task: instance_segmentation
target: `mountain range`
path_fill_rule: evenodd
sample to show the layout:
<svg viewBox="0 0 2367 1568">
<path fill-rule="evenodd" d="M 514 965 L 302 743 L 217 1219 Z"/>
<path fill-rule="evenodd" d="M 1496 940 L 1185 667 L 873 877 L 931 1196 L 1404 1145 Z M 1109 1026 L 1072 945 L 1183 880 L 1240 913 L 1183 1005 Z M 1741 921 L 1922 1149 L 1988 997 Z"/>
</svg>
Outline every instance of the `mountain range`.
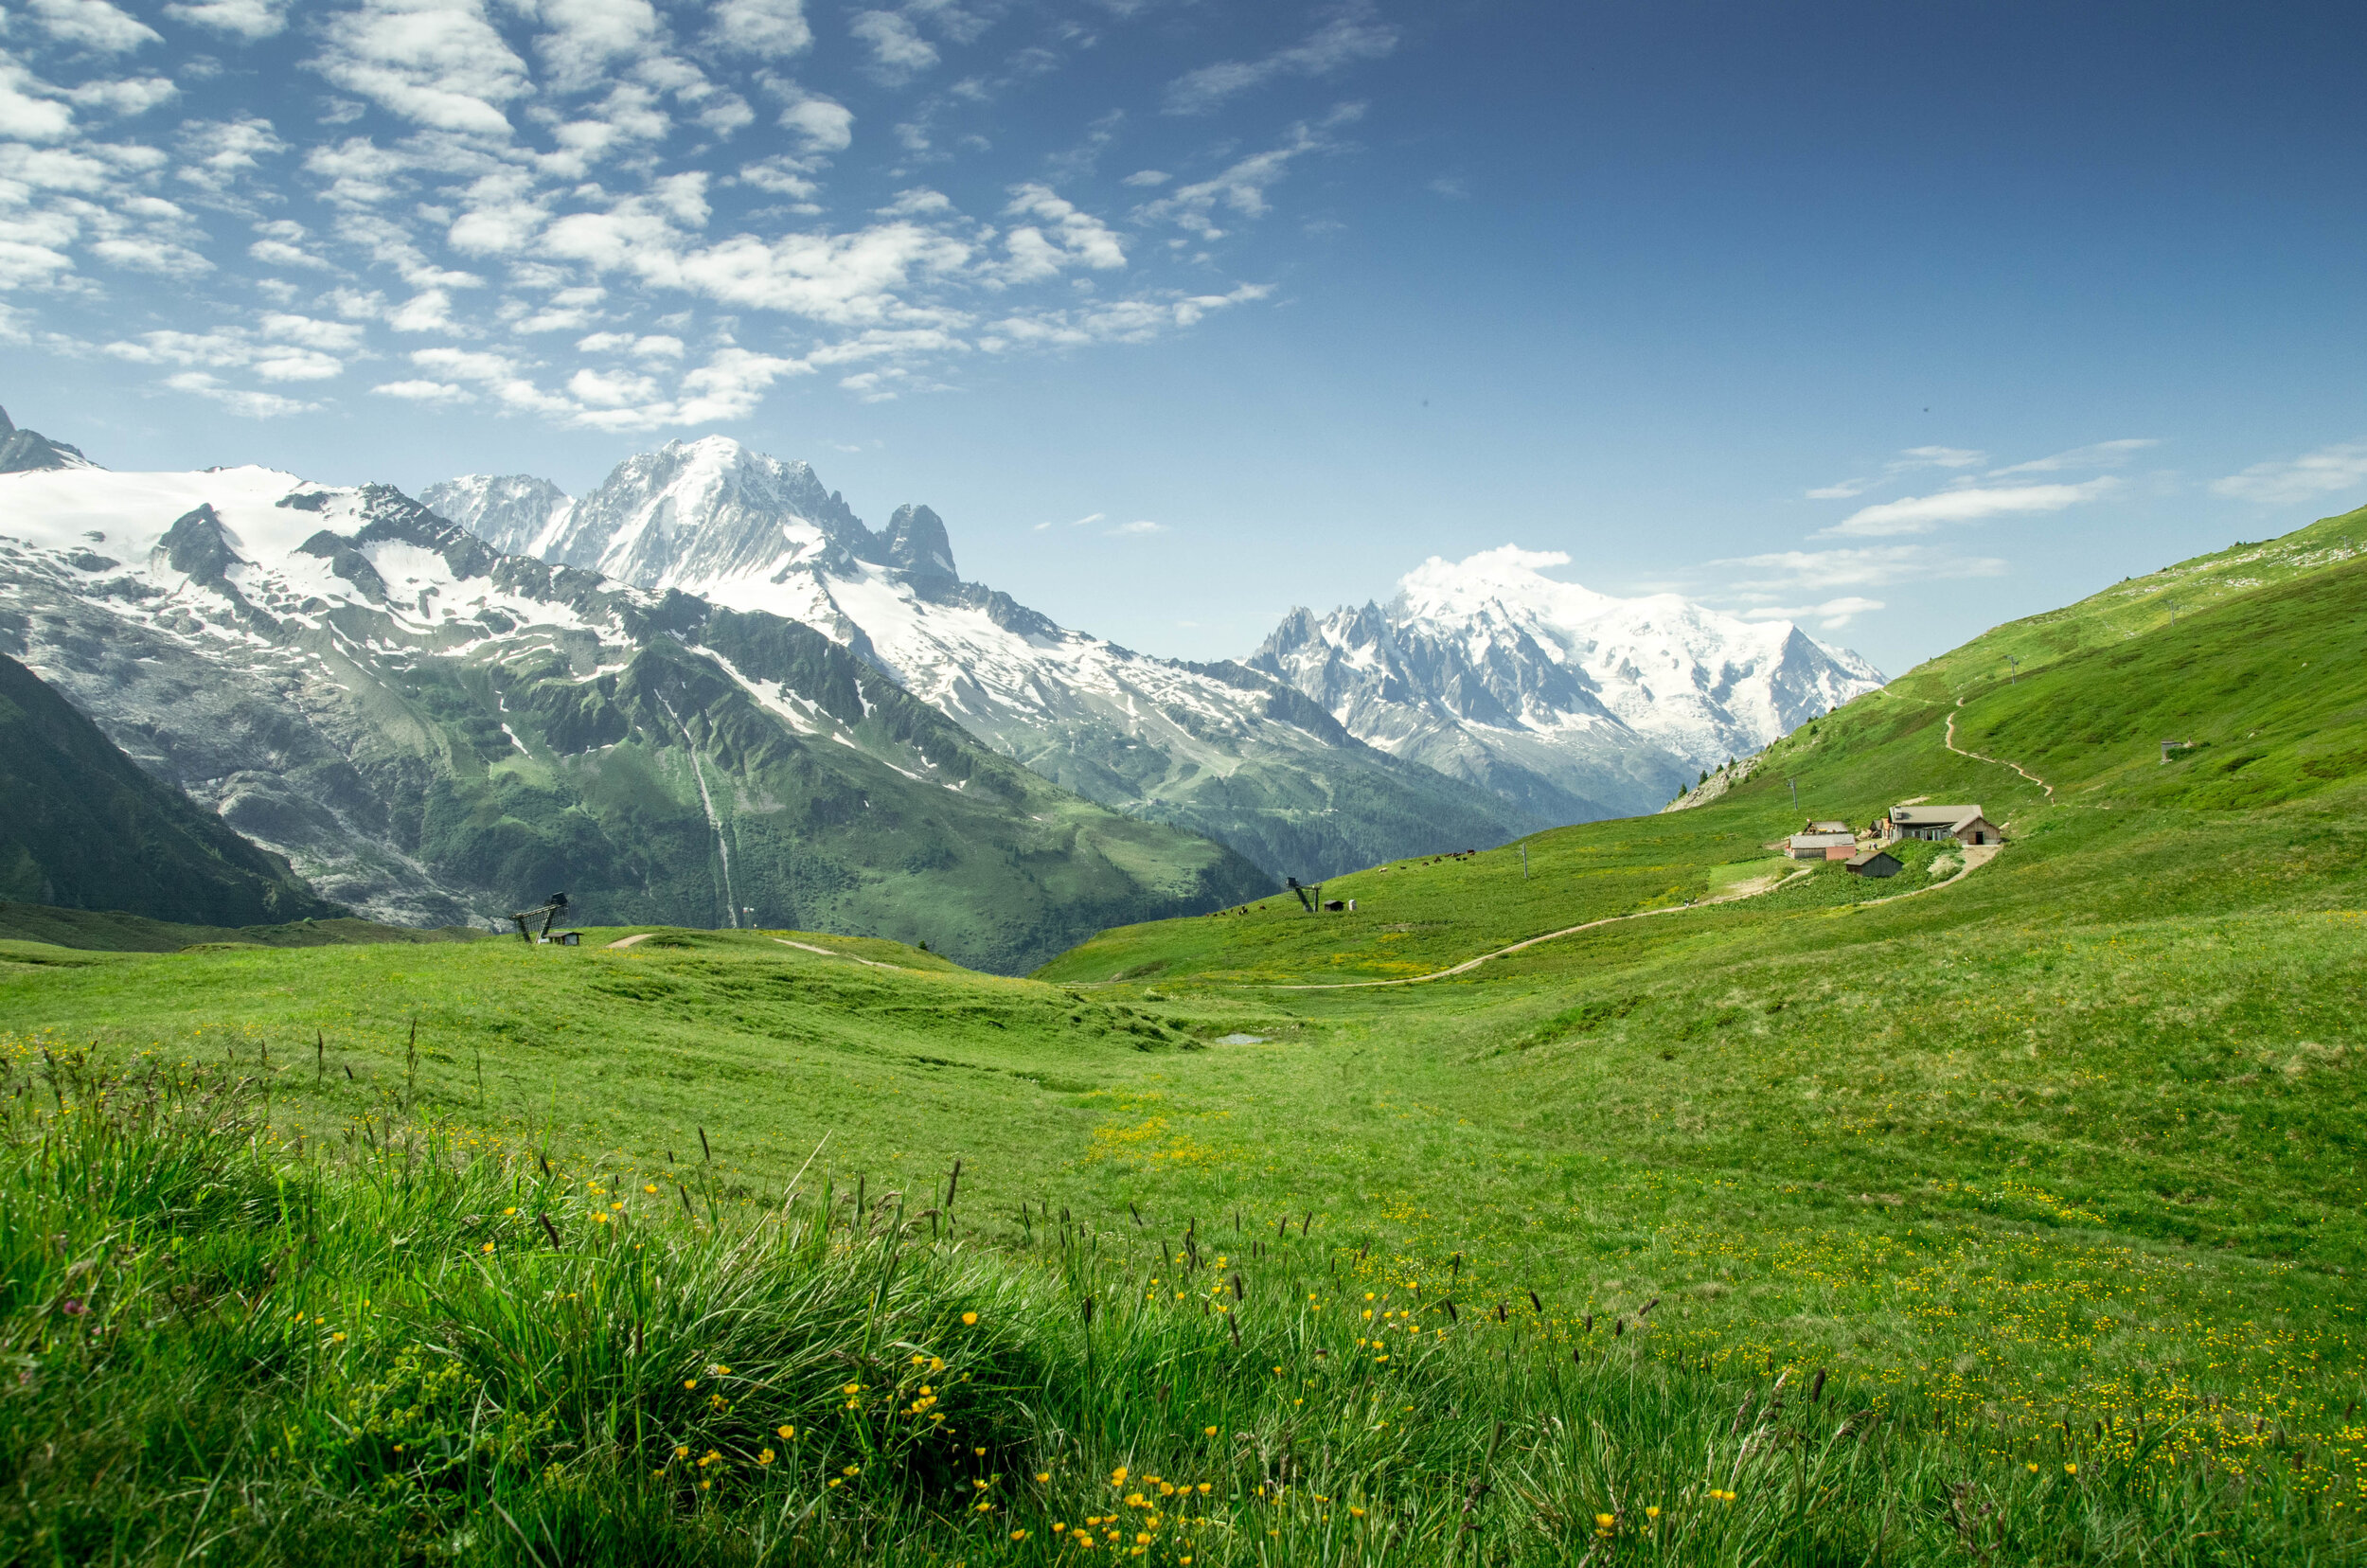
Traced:
<svg viewBox="0 0 2367 1568">
<path fill-rule="evenodd" d="M 1319 616 L 1295 609 L 1252 658 L 1202 664 L 1157 658 L 1066 627 L 959 573 L 945 523 L 928 506 L 903 506 L 875 533 L 806 464 L 762 455 L 727 437 L 710 436 L 628 458 L 583 498 L 534 475 L 469 475 L 427 487 L 422 501 L 497 548 L 811 625 L 1003 754 L 1088 798 L 1130 814 L 1182 825 L 1229 845 L 1272 874 L 1314 877 L 1416 853 L 1498 842 L 1544 826 L 1649 811 L 1726 757 L 1747 754 L 1883 679 L 1868 663 L 1782 622 L 1749 622 L 1668 596 L 1625 601 L 1545 578 L 1537 568 L 1565 561 L 1505 547 L 1455 563 L 1433 560 L 1407 577 L 1394 601 Z"/>
<path fill-rule="evenodd" d="M 1861 661 L 1783 624 L 1749 623 L 1671 597 L 1621 601 L 1541 575 L 1559 561 L 1508 548 L 1416 569 L 1387 606 L 1291 615 L 1251 658 L 1202 664 L 1158 658 L 1066 627 L 959 573 L 946 524 L 927 506 L 904 506 L 874 531 L 810 469 L 712 436 L 630 457 L 582 498 L 532 475 L 462 477 L 410 497 L 386 486 L 329 487 L 258 467 L 120 474 L 0 415 L 0 650 L 27 666 L 17 706 L 60 737 L 63 710 L 91 724 L 77 763 L 12 787 L 78 801 L 77 826 L 25 837 L 1 897 L 140 909 L 132 861 L 99 856 L 80 882 L 42 845 L 111 842 L 135 859 L 159 828 L 108 829 L 104 804 L 143 776 L 189 809 L 165 836 L 223 825 L 192 862 L 237 868 L 223 903 L 159 917 L 218 925 L 316 905 L 404 925 L 478 924 L 565 887 L 587 919 L 823 928 L 924 941 L 977 968 L 1020 969 L 1105 925 L 1219 907 L 1267 893 L 1285 873 L 1310 879 L 1416 853 L 1498 843 L 1551 823 L 1646 811 L 1723 757 L 1747 753 L 1881 678 Z M 120 749 L 111 773 L 86 741 Z"/>
<path fill-rule="evenodd" d="M 1112 921 L 1216 907 L 1270 890 L 1271 880 L 1218 843 L 1095 807 L 988 749 L 853 653 L 800 624 L 497 551 L 393 489 L 321 487 L 262 468 L 128 475 L 80 464 L 0 475 L 0 647 L 38 673 L 143 768 L 293 866 L 323 897 L 398 924 L 483 923 L 563 888 L 585 918 L 707 926 L 759 923 L 899 935 L 981 968 L 1019 971 Z"/>
</svg>

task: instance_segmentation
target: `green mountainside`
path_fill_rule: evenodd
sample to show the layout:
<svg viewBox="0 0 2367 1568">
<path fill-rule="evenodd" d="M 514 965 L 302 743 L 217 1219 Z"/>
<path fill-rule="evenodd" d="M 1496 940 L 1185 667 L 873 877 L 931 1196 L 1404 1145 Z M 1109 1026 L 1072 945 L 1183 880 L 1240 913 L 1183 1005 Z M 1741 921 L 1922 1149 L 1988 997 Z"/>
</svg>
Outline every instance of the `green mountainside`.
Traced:
<svg viewBox="0 0 2367 1568">
<path fill-rule="evenodd" d="M 294 877 L 285 860 L 260 849 L 177 791 L 147 775 L 67 702 L 20 663 L 0 654 L 0 898 L 86 910 L 119 911 L 154 919 L 216 927 L 343 917 L 348 912 L 316 897 Z"/>
<path fill-rule="evenodd" d="M 1979 639 L 1788 736 L 1700 807 L 1536 834 L 1518 846 L 1366 868 L 1324 886 L 1357 911 L 1308 916 L 1288 895 L 1100 933 L 1024 979 L 977 974 L 911 947 L 790 930 L 599 929 L 578 950 L 490 942 L 0 960 L 0 1054 L 17 1077 L 1 1178 L 31 1222 L 8 1332 L 43 1349 L 0 1436 L 21 1484 L 0 1503 L 6 1550 L 53 1559 L 87 1538 L 178 1545 L 207 1521 L 196 1474 L 247 1500 L 216 1527 L 249 1560 L 314 1561 L 396 1539 L 479 1544 L 489 1560 L 754 1560 L 1074 1562 L 1115 1554 L 1208 1563 L 2332 1565 L 2367 1557 L 2367 1207 L 2358 990 L 2367 974 L 2367 561 L 2341 541 L 2358 514 L 2156 573 Z M 63 1166 L 44 1152 L 73 1131 L 72 1047 L 139 1083 L 269 1082 L 272 1139 Z M 1990 860 L 1915 844 L 1887 882 L 1778 855 L 1805 815 L 1863 821 L 1911 798 L 1980 803 L 2009 842 Z M 200 1211 L 149 1166 L 252 1196 Z M 52 1330 L 64 1296 L 105 1304 L 105 1335 Z"/>
</svg>

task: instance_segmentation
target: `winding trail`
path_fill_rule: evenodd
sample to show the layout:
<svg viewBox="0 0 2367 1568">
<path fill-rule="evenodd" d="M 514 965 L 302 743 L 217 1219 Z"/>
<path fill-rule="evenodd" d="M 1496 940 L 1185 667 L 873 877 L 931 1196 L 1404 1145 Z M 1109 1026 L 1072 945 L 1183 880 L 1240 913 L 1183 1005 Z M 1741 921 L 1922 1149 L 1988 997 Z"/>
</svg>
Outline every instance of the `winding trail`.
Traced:
<svg viewBox="0 0 2367 1568">
<path fill-rule="evenodd" d="M 1944 744 L 1949 751 L 1967 757 L 2009 768 L 2030 782 L 2038 785 L 2051 801 L 2055 792 L 2052 785 L 2012 761 L 1971 752 L 1956 745 L 1952 737 L 1955 714 L 1952 710 L 1948 716 Z M 1966 700 L 1960 697 L 1954 704 L 1960 710 Z"/>
<path fill-rule="evenodd" d="M 1556 939 L 1615 923 L 1658 916 L 1673 915 L 1765 895 L 1811 873 L 1806 867 L 1764 887 L 1685 904 L 1603 918 L 1520 941 L 1472 958 L 1452 967 L 1418 976 L 1353 982 L 1268 984 L 1264 989 L 1363 989 L 1427 983 L 1468 972 L 1487 961 Z"/>
</svg>

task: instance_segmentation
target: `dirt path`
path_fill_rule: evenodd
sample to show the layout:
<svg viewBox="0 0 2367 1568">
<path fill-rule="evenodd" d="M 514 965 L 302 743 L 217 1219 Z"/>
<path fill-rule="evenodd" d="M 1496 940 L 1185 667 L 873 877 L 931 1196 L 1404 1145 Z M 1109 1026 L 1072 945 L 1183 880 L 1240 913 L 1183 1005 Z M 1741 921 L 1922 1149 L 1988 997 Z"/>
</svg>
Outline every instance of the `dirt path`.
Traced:
<svg viewBox="0 0 2367 1568">
<path fill-rule="evenodd" d="M 1956 745 L 1953 739 L 1953 727 L 1955 713 L 1951 711 L 1948 718 L 1944 743 L 1949 750 L 1962 756 L 2009 768 L 2027 780 L 2039 786 L 2051 801 L 2054 793 L 2053 786 L 2014 762 L 1971 752 Z M 1965 699 L 1959 697 L 1955 706 L 1960 709 L 1964 704 Z"/>
<path fill-rule="evenodd" d="M 887 970 L 899 970 L 899 966 L 895 966 L 810 944 L 784 938 L 772 938 L 778 943 L 820 955 L 848 959 L 862 965 Z"/>
<path fill-rule="evenodd" d="M 612 950 L 629 948 L 648 939 L 651 933 L 644 932 L 621 937 L 606 946 Z"/>
<path fill-rule="evenodd" d="M 1426 983 L 1465 973 L 1490 960 L 1549 941 L 1614 923 L 1657 916 L 1671 915 L 1761 896 L 1811 873 L 1803 868 L 1762 887 L 1691 903 L 1603 918 L 1529 938 L 1480 955 L 1448 969 L 1422 975 L 1384 980 L 1354 982 L 1274 984 L 1264 989 L 1364 989 Z"/>
</svg>

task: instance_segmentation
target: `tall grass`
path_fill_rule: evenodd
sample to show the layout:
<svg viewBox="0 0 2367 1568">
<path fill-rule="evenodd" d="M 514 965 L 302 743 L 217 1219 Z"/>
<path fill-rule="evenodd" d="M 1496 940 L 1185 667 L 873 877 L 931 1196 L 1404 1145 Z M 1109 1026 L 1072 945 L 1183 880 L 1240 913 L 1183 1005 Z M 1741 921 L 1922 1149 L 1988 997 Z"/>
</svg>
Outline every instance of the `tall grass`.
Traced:
<svg viewBox="0 0 2367 1568">
<path fill-rule="evenodd" d="M 0 1133 L 0 1552 L 6 1562 L 950 1563 L 1129 1560 L 1184 1563 L 2290 1563 L 2357 1561 L 2358 1537 L 2324 1501 L 2261 1468 L 2248 1481 L 2162 1459 L 2158 1434 L 2005 1457 L 1896 1408 L 1874 1410 L 1824 1377 L 1718 1381 L 1644 1356 L 1628 1319 L 1564 1343 L 1539 1303 L 1455 1303 L 1364 1278 L 1304 1222 L 1220 1238 L 1117 1205 L 1106 1219 L 1032 1212 L 1023 1247 L 978 1249 L 945 1199 L 806 1181 L 759 1208 L 705 1191 L 547 1165 L 542 1157 L 473 1158 L 401 1124 L 330 1149 L 275 1136 L 255 1084 L 204 1069 L 118 1071 L 63 1059 L 9 1086 Z"/>
</svg>

